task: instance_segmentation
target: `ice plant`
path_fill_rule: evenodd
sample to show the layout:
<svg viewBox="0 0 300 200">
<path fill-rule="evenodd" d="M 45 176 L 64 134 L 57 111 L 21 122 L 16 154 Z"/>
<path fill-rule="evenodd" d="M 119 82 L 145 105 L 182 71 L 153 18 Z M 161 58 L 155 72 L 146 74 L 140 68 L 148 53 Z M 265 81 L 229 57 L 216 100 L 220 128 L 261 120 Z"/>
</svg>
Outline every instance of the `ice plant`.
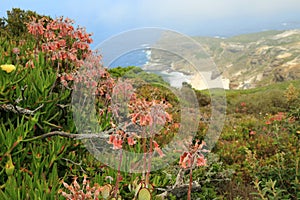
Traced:
<svg viewBox="0 0 300 200">
<path fill-rule="evenodd" d="M 0 67 L 2 70 L 8 72 L 6 73 L 10 73 L 16 69 L 16 67 L 14 65 L 10 64 L 3 64 L 5 65 L 1 65 Z"/>
</svg>

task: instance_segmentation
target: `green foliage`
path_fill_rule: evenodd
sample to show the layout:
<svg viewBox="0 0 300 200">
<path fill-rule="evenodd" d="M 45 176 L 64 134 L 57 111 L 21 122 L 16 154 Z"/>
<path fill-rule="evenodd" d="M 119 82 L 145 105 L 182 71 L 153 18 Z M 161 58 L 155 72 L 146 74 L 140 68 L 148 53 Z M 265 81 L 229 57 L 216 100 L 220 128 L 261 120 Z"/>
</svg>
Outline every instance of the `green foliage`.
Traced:
<svg viewBox="0 0 300 200">
<path fill-rule="evenodd" d="M 28 33 L 27 30 L 26 24 L 30 21 L 32 17 L 39 19 L 47 16 L 44 16 L 40 15 L 33 11 L 29 10 L 25 11 L 19 8 L 14 8 L 10 11 L 7 11 L 7 18 L 3 17 L 4 18 L 0 18 L 0 36 L 5 36 L 9 38 L 14 38 L 19 39 L 17 38 L 21 36 L 23 37 Z M 49 18 L 51 17 L 46 17 Z"/>
<path fill-rule="evenodd" d="M 151 194 L 149 190 L 150 189 L 145 188 L 141 188 L 138 193 L 138 200 L 151 200 Z"/>
<path fill-rule="evenodd" d="M 291 83 L 287 89 L 286 88 L 285 95 L 286 99 L 289 105 L 290 106 L 299 105 L 300 101 L 299 91 L 297 90 L 295 86 Z"/>
<path fill-rule="evenodd" d="M 205 106 L 209 105 L 211 100 L 208 94 L 205 94 L 204 92 L 197 90 L 195 92 L 196 94 L 199 106 Z"/>
<path fill-rule="evenodd" d="M 144 71 L 139 67 L 131 66 L 127 66 L 129 67 L 118 67 L 109 69 L 109 72 L 113 77 L 118 78 L 131 79 L 138 83 L 139 82 L 144 82 L 154 84 L 158 84 L 167 85 L 169 84 L 165 82 L 162 77 L 157 75 L 153 73 L 148 73 Z"/>
<path fill-rule="evenodd" d="M 72 146 L 77 143 L 72 142 L 68 139 L 57 138 L 53 140 L 37 141 L 31 141 L 30 138 L 49 132 L 62 129 L 69 132 L 75 132 L 75 127 L 72 121 L 72 114 L 69 107 L 62 107 L 58 105 L 66 105 L 70 103 L 70 91 L 62 88 L 56 81 L 56 72 L 52 69 L 44 65 L 37 62 L 34 69 L 18 66 L 16 70 L 8 74 L 0 69 L 0 106 L 2 106 L 0 110 L 0 139 L 1 143 L 0 152 L 0 166 L 4 169 L 7 162 L 10 157 L 15 168 L 11 177 L 2 170 L 0 172 L 0 185 L 5 186 L 5 188 L 0 195 L 4 199 L 28 199 L 29 197 L 35 199 L 42 198 L 44 199 L 56 196 L 59 185 L 59 177 L 65 177 L 68 168 L 63 158 L 68 156 L 73 148 Z M 10 106 L 13 108 L 21 108 L 27 112 L 14 112 L 13 109 L 6 109 Z"/>
<path fill-rule="evenodd" d="M 0 148 L 0 164 L 1 168 L 6 170 L 0 170 L 0 199 L 49 199 L 55 197 L 60 187 L 60 179 L 80 172 L 81 167 L 68 163 L 63 159 L 67 158 L 79 163 L 81 155 L 87 151 L 82 149 L 78 143 L 69 139 L 61 138 L 48 139 L 39 141 L 32 140 L 33 137 L 38 136 L 51 131 L 63 130 L 67 132 L 76 132 L 70 107 L 70 97 L 71 91 L 60 84 L 57 80 L 57 76 L 56 72 L 52 67 L 52 63 L 47 61 L 44 54 L 40 53 L 36 55 L 29 54 L 34 48 L 35 41 L 29 39 L 23 43 L 21 38 L 26 39 L 24 35 L 27 30 L 24 23 L 28 21 L 31 16 L 40 17 L 33 12 L 14 9 L 8 12 L 8 18 L 0 20 L 6 23 L 1 28 L 2 33 L 0 38 L 1 46 L 0 53 L 1 51 L 0 65 L 10 63 L 16 65 L 16 70 L 8 73 L 0 69 L 0 143 L 3 144 Z M 34 68 L 24 66 L 28 61 L 32 61 Z M 77 147 L 77 157 L 74 156 L 74 151 L 76 145 Z M 14 54 L 13 49 L 18 46 L 18 52 Z"/>
<path fill-rule="evenodd" d="M 270 179 L 270 180 L 265 182 L 265 184 L 259 185 L 262 183 L 256 181 L 254 184 L 258 191 L 258 193 L 253 193 L 255 194 L 261 198 L 263 200 L 277 200 L 286 199 L 286 200 L 290 199 L 290 196 L 288 195 L 284 195 L 285 190 L 283 190 L 277 187 L 276 184 L 276 180 L 274 181 Z"/>
<path fill-rule="evenodd" d="M 245 112 L 249 114 L 254 114 L 256 115 L 260 113 L 274 113 L 272 114 L 282 111 L 286 111 L 288 107 L 288 105 L 285 99 L 284 95 L 284 91 L 276 89 L 270 89 L 270 90 L 258 92 L 247 94 L 238 94 L 238 92 L 230 94 L 230 96 L 228 96 L 228 111 L 230 112 L 235 111 L 240 108 L 240 105 L 242 102 L 246 104 L 246 108 Z"/>
</svg>

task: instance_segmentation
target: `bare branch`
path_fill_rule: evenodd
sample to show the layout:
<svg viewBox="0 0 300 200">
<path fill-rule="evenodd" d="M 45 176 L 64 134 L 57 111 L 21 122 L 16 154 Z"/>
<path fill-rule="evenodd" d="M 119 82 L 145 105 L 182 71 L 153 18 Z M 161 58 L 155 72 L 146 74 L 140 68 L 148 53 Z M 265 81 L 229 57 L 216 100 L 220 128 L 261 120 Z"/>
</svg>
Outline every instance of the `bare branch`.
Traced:
<svg viewBox="0 0 300 200">
<path fill-rule="evenodd" d="M 17 106 L 15 106 L 11 104 L 4 104 L 0 106 L 0 108 L 6 111 L 10 111 L 17 114 L 21 114 L 34 115 L 36 111 L 43 107 L 44 106 L 43 104 L 38 107 L 34 110 L 31 110 Z"/>
<path fill-rule="evenodd" d="M 164 191 L 164 192 L 156 196 L 158 197 L 165 198 L 170 195 L 170 193 L 175 196 L 176 196 L 177 199 L 181 199 L 184 195 L 186 195 L 188 190 L 189 184 L 182 184 L 175 187 L 165 189 L 163 188 L 156 188 L 157 190 Z M 192 187 L 192 192 L 197 192 L 201 191 L 201 185 L 199 183 L 195 182 L 193 182 Z"/>
<path fill-rule="evenodd" d="M 23 142 L 25 142 L 32 141 L 37 139 L 41 139 L 54 136 L 60 136 L 68 138 L 75 139 L 77 135 L 78 134 L 73 134 L 61 131 L 55 131 L 51 132 L 41 135 L 31 138 L 23 140 Z"/>
<path fill-rule="evenodd" d="M 93 139 L 100 138 L 105 139 L 109 138 L 111 134 L 117 130 L 124 130 L 126 133 L 126 128 L 135 124 L 131 123 L 120 123 L 117 127 L 109 129 L 109 130 L 98 132 L 100 133 L 87 133 L 79 134 L 69 133 L 62 131 L 54 131 L 43 134 L 35 137 L 23 140 L 23 142 L 34 141 L 32 140 L 47 138 L 47 137 L 58 136 L 69 138 L 77 140 L 89 139 Z M 134 134 L 133 132 L 132 134 Z"/>
<path fill-rule="evenodd" d="M 64 159 L 66 161 L 78 166 L 79 166 L 84 173 L 88 173 L 83 169 L 82 165 L 82 162 L 78 163 L 75 162 L 71 160 L 66 158 L 61 158 Z"/>
</svg>

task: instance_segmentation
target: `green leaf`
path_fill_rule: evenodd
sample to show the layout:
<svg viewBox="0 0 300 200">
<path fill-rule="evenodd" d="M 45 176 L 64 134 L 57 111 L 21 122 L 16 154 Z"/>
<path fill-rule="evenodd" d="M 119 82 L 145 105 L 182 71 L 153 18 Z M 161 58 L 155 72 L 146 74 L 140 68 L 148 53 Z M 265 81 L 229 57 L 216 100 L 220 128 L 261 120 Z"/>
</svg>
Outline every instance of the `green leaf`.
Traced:
<svg viewBox="0 0 300 200">
<path fill-rule="evenodd" d="M 140 189 L 140 190 L 138 194 L 138 200 L 151 200 L 151 194 L 149 190 L 150 189 L 144 188 Z"/>
<path fill-rule="evenodd" d="M 102 189 L 101 194 L 104 199 L 108 199 L 110 195 L 112 188 L 113 187 L 109 184 L 107 184 L 102 187 L 103 191 Z"/>
</svg>

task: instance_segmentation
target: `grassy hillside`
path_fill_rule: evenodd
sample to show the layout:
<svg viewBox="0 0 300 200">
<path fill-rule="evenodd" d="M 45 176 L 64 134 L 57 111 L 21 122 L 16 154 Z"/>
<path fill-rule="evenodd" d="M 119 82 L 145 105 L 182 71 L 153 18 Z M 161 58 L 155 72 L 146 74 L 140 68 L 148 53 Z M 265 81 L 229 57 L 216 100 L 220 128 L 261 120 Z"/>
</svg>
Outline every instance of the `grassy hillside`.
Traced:
<svg viewBox="0 0 300 200">
<path fill-rule="evenodd" d="M 267 31 L 263 32 L 240 35 L 224 39 L 218 38 L 196 37 L 196 39 L 212 57 L 219 70 L 223 72 L 223 76 L 231 80 L 231 88 L 235 89 L 250 88 L 267 85 L 278 82 L 282 82 L 288 80 L 300 79 L 300 60 L 299 56 L 300 48 L 300 30 L 288 30 L 286 31 Z"/>
</svg>

